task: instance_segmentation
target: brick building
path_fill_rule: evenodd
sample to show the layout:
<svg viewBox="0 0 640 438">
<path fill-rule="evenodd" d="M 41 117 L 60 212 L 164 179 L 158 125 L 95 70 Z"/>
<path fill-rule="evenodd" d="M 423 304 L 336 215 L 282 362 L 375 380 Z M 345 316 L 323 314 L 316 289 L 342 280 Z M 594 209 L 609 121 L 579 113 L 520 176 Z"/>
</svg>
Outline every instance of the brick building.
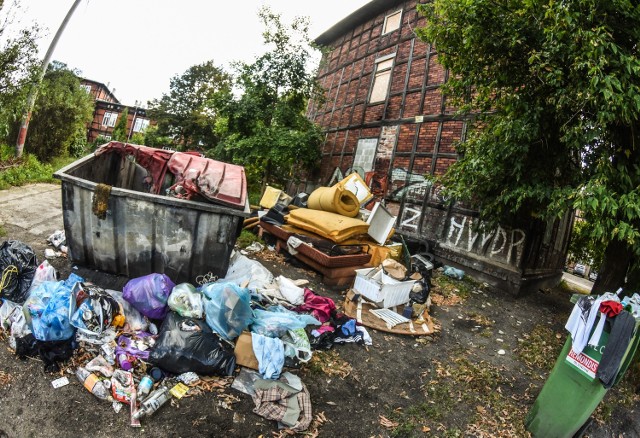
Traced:
<svg viewBox="0 0 640 438">
<path fill-rule="evenodd" d="M 120 103 L 108 86 L 103 83 L 83 78 L 81 78 L 81 86 L 87 90 L 92 96 L 95 102 L 93 117 L 92 121 L 87 128 L 87 142 L 94 142 L 99 136 L 107 140 L 111 140 L 113 130 L 120 116 L 127 107 L 128 110 L 127 131 L 130 137 L 135 133 L 144 131 L 151 124 L 155 124 L 147 117 L 146 110 L 138 106 L 128 106 Z"/>
<path fill-rule="evenodd" d="M 425 25 L 425 19 L 416 12 L 416 1 L 373 0 L 339 22 L 317 38 L 315 42 L 328 48 L 318 73 L 318 79 L 326 91 L 325 101 L 310 103 L 308 113 L 310 118 L 323 128 L 325 135 L 319 172 L 306 185 L 296 189 L 309 191 L 316 185 L 327 185 L 335 174 L 357 171 L 364 177 L 376 194 L 397 217 L 396 230 L 408 238 L 430 245 L 439 259 L 462 268 L 477 278 L 516 293 L 557 283 L 561 277 L 573 216 L 568 213 L 562 220 L 546 223 L 532 222 L 513 229 L 500 227 L 482 232 L 476 230 L 477 212 L 460 204 L 444 202 L 427 177 L 442 174 L 458 158 L 455 143 L 464 140 L 467 124 L 464 118 L 457 115 L 440 91 L 441 85 L 447 81 L 448 73 L 437 61 L 438 55 L 435 47 L 419 39 L 414 30 Z"/>
</svg>

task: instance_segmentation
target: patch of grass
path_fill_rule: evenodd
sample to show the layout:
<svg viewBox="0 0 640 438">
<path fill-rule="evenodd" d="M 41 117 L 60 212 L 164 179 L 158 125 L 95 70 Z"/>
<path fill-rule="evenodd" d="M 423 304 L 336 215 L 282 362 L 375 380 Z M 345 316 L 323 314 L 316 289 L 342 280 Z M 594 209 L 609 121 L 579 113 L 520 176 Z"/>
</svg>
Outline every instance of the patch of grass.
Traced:
<svg viewBox="0 0 640 438">
<path fill-rule="evenodd" d="M 57 170 L 74 161 L 76 158 L 68 157 L 62 157 L 56 158 L 50 163 L 41 163 L 35 156 L 28 154 L 19 159 L 14 156 L 14 150 L 6 145 L 0 146 L 0 189 L 7 189 L 13 186 L 21 186 L 27 184 L 44 182 L 56 184 L 57 180 L 53 178 L 53 173 Z"/>
<path fill-rule="evenodd" d="M 468 276 L 466 276 L 461 280 L 457 280 L 449 277 L 441 273 L 435 272 L 432 281 L 434 286 L 433 291 L 435 294 L 440 295 L 444 298 L 442 304 L 447 305 L 454 305 L 463 302 L 468 299 L 472 291 L 480 288 L 480 284 L 475 281 Z"/>
<path fill-rule="evenodd" d="M 239 248 L 243 249 L 255 242 L 264 243 L 257 235 L 252 232 L 248 230 L 242 230 L 241 235 L 236 239 L 236 244 Z"/>
<path fill-rule="evenodd" d="M 0 226 L 0 237 L 3 237 L 7 235 L 7 232 L 5 228 L 1 225 Z"/>
<path fill-rule="evenodd" d="M 555 363 L 555 359 L 558 355 L 564 342 L 564 335 L 555 332 L 546 325 L 536 325 L 530 334 L 525 333 L 519 343 L 519 347 L 517 351 L 517 357 L 530 368 L 537 367 L 549 372 Z"/>
<path fill-rule="evenodd" d="M 515 379 L 507 375 L 504 368 L 497 367 L 483 360 L 474 361 L 470 350 L 454 351 L 447 361 L 446 365 L 436 360 L 432 361 L 433 367 L 422 375 L 430 379 L 424 386 L 425 400 L 404 410 L 396 409 L 388 417 L 399 424 L 390 435 L 398 437 L 424 436 L 426 432 L 439 436 L 455 437 L 470 436 L 484 436 L 519 437 L 528 436 L 523 421 L 525 417 L 527 406 L 510 397 Z"/>
</svg>

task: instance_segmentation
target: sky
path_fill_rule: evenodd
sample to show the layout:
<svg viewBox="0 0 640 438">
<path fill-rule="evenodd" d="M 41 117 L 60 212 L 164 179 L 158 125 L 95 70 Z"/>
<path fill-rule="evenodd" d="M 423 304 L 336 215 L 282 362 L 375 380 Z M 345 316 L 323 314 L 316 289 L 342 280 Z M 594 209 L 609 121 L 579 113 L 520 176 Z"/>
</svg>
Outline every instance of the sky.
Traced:
<svg viewBox="0 0 640 438">
<path fill-rule="evenodd" d="M 130 106 L 139 101 L 144 107 L 148 100 L 161 97 L 163 93 L 168 93 L 170 78 L 185 71 L 191 66 L 210 60 L 219 66 L 228 67 L 232 61 L 250 61 L 265 51 L 262 41 L 263 27 L 258 18 L 258 10 L 263 5 L 269 6 L 273 12 L 281 14 L 284 22 L 289 23 L 294 16 L 306 16 L 310 18 L 310 36 L 312 40 L 370 0 L 254 0 L 232 1 L 198 0 L 82 0 L 68 24 L 51 59 L 66 63 L 71 68 L 79 69 L 84 77 L 107 84 L 121 102 Z M 14 29 L 29 27 L 35 22 L 43 28 L 45 34 L 39 41 L 39 55 L 43 57 L 59 26 L 74 0 L 18 0 L 20 6 L 11 25 Z M 5 8 L 12 1 L 5 0 Z"/>
</svg>

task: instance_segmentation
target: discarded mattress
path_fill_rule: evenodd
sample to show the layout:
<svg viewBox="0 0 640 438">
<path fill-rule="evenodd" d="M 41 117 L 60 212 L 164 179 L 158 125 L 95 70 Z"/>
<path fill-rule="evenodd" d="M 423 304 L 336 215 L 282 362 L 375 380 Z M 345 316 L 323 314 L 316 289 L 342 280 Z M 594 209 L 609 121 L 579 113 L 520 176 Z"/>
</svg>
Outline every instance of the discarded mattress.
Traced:
<svg viewBox="0 0 640 438">
<path fill-rule="evenodd" d="M 243 167 L 202 157 L 198 154 L 168 151 L 139 145 L 127 144 L 119 142 L 109 142 L 94 152 L 96 156 L 111 152 L 117 153 L 123 157 L 130 156 L 135 157 L 135 162 L 147 171 L 150 185 L 149 193 L 164 195 L 166 191 L 174 197 L 190 200 L 201 196 L 206 200 L 240 210 L 244 210 L 247 198 L 247 186 L 245 172 Z"/>
<path fill-rule="evenodd" d="M 307 205 L 309 209 L 326 211 L 353 218 L 359 214 L 360 204 L 355 194 L 339 185 L 335 185 L 331 187 L 320 187 L 313 191 L 309 197 Z"/>
<path fill-rule="evenodd" d="M 306 209 L 300 208 L 291 211 L 287 217 L 287 223 L 294 226 L 314 233 L 338 243 L 343 242 L 354 236 L 367 233 L 369 225 L 365 222 L 359 219 L 351 218 L 338 214 L 325 211 Z"/>
</svg>

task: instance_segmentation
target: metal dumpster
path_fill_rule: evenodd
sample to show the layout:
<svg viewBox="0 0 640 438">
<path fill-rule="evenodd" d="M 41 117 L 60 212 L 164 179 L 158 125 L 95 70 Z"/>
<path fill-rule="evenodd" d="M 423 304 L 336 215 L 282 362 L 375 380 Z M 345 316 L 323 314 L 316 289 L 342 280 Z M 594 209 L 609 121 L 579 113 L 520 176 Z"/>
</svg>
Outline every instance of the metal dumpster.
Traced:
<svg viewBox="0 0 640 438">
<path fill-rule="evenodd" d="M 132 278 L 156 272 L 166 274 L 175 282 L 195 282 L 197 276 L 211 272 L 220 278 L 226 275 L 230 256 L 245 217 L 249 216 L 248 202 L 243 211 L 214 203 L 174 198 L 149 192 L 150 173 L 136 161 L 135 157 L 109 152 L 85 157 L 56 172 L 54 176 L 62 181 L 62 198 L 64 225 L 70 259 L 75 263 Z M 107 188 L 106 209 L 101 218 L 94 214 L 92 206 L 96 189 Z M 167 173 L 161 182 L 163 187 L 171 185 L 172 174 Z"/>
</svg>

